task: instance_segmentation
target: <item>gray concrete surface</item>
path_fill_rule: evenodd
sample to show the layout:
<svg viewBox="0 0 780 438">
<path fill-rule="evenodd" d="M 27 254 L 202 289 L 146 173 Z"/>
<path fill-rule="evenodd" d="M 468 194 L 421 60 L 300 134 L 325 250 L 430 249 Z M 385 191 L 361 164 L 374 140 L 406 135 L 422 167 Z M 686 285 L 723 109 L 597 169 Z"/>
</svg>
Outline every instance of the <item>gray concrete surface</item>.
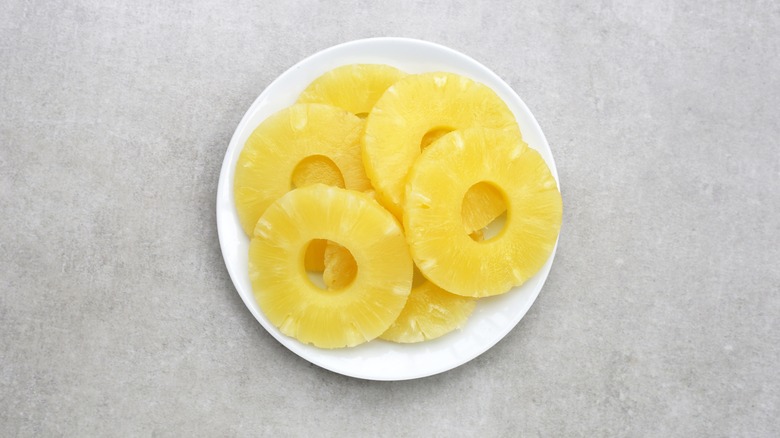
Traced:
<svg viewBox="0 0 780 438">
<path fill-rule="evenodd" d="M 721 436 L 769 437 L 780 435 L 780 253 L 780 117 L 780 8 L 772 1 L 496 2 L 251 2 L 61 1 L 11 0 L 0 3 L 0 436 L 358 436 L 376 432 L 384 436 Z M 245 110 L 270 81 L 303 57 L 340 42 L 371 36 L 408 36 L 434 41 L 468 53 L 497 72 L 523 97 L 543 127 L 556 157 L 564 195 L 565 217 L 556 264 L 538 301 L 517 328 L 485 355 L 451 372 L 420 380 L 396 383 L 363 382 L 324 371 L 288 352 L 257 324 L 240 300 L 224 268 L 217 240 L 214 207 L 218 173 L 228 141 Z"/>
</svg>

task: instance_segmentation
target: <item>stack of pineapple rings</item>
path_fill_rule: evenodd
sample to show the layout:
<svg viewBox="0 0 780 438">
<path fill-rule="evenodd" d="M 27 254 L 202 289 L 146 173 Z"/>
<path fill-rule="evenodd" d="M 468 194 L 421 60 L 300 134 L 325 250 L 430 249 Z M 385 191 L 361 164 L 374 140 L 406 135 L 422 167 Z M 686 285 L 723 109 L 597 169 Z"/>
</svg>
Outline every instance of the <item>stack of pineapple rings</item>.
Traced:
<svg viewBox="0 0 780 438">
<path fill-rule="evenodd" d="M 477 298 L 505 293 L 534 275 L 550 257 L 560 229 L 562 204 L 556 182 L 541 156 L 524 142 L 513 113 L 491 88 L 462 76 L 439 72 L 409 75 L 384 64 L 343 65 L 317 78 L 300 96 L 297 103 L 268 117 L 252 132 L 240 155 L 235 172 L 234 193 L 239 220 L 250 239 L 249 272 L 255 299 L 269 321 L 287 335 L 322 348 L 350 347 L 378 338 L 401 344 L 435 339 L 462 326 L 474 309 Z M 321 272 L 323 288 L 311 281 L 311 272 Z M 484 231 L 502 225 L 494 236 Z"/>
</svg>

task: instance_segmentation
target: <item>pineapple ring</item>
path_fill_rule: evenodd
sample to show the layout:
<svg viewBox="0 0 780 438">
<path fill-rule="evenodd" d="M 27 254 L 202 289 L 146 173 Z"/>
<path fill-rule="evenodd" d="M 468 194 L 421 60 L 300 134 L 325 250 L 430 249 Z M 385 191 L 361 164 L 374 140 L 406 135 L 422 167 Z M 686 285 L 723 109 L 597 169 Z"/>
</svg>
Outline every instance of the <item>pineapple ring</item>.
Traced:
<svg viewBox="0 0 780 438">
<path fill-rule="evenodd" d="M 409 173 L 404 206 L 404 225 L 413 258 L 424 275 L 443 289 L 458 295 L 480 297 L 501 294 L 526 281 L 542 267 L 553 250 L 561 224 L 562 203 L 555 179 L 541 156 L 511 133 L 480 128 L 453 132 L 443 137 L 423 152 Z M 464 195 L 471 186 L 486 181 L 502 191 L 507 203 L 507 214 L 505 226 L 495 237 L 479 242 L 475 241 L 464 232 L 461 210 Z"/>
<path fill-rule="evenodd" d="M 391 66 L 379 64 L 351 64 L 338 67 L 325 73 L 313 81 L 301 94 L 298 99 L 298 103 L 321 103 L 339 107 L 361 117 L 365 117 L 371 110 L 376 102 L 388 88 L 406 74 Z"/>
<path fill-rule="evenodd" d="M 367 119 L 363 147 L 363 154 L 366 171 L 383 205 L 398 217 L 402 217 L 402 206 L 406 176 L 424 146 L 450 131 L 475 126 L 504 130 L 512 133 L 520 140 L 520 132 L 514 115 L 501 98 L 487 86 L 456 74 L 437 72 L 406 76 L 390 87 L 375 105 Z M 483 224 L 476 224 L 471 228 L 480 229 L 496 217 L 489 217 Z"/>
<path fill-rule="evenodd" d="M 320 184 L 292 190 L 272 204 L 257 222 L 249 250 L 249 274 L 256 302 L 271 323 L 286 335 L 322 348 L 351 347 L 371 340 L 382 334 L 402 311 L 411 289 L 413 264 L 400 225 L 394 217 L 366 194 Z M 304 251 L 312 239 L 327 239 L 349 249 L 358 267 L 354 280 L 337 291 L 320 289 L 308 279 L 303 266 Z"/>
<path fill-rule="evenodd" d="M 239 220 L 246 234 L 251 236 L 256 223 L 268 206 L 289 191 L 294 184 L 293 177 L 300 163 L 310 157 L 320 155 L 332 161 L 341 173 L 345 188 L 360 191 L 371 190 L 370 182 L 366 176 L 361 156 L 360 139 L 364 123 L 361 119 L 342 109 L 320 104 L 297 104 L 277 112 L 266 119 L 256 128 L 247 141 L 238 159 L 234 180 L 234 197 Z"/>
</svg>

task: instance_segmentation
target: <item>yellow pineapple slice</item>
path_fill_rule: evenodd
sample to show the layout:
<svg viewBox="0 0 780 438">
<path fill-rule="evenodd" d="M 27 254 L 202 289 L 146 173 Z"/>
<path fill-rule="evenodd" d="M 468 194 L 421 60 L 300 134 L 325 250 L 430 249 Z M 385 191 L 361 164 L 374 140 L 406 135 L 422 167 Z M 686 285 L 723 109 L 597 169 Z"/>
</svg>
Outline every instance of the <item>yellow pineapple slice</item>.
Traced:
<svg viewBox="0 0 780 438">
<path fill-rule="evenodd" d="M 513 113 L 496 93 L 488 87 L 465 77 L 449 73 L 438 72 L 406 76 L 390 87 L 375 105 L 367 119 L 363 147 L 363 158 L 367 173 L 383 205 L 400 218 L 406 177 L 409 170 L 421 151 L 439 137 L 453 130 L 479 126 L 507 131 L 520 139 L 520 132 Z M 479 229 L 479 224 L 473 224 L 470 228 Z"/>
<path fill-rule="evenodd" d="M 249 137 L 238 159 L 234 182 L 234 195 L 239 219 L 244 230 L 250 236 L 257 221 L 269 205 L 294 187 L 313 182 L 333 181 L 331 177 L 321 177 L 322 169 L 337 169 L 345 188 L 360 191 L 372 189 L 363 167 L 360 146 L 360 138 L 364 123 L 361 119 L 342 109 L 320 104 L 297 104 L 275 113 L 262 122 Z"/>
<path fill-rule="evenodd" d="M 401 71 L 388 65 L 376 64 L 351 64 L 339 67 L 327 72 L 312 82 L 301 94 L 298 99 L 298 103 L 321 103 L 339 107 L 361 117 L 365 117 L 388 87 L 406 74 Z"/>
<path fill-rule="evenodd" d="M 405 306 L 390 328 L 381 335 L 381 339 L 399 343 L 414 343 L 437 338 L 462 326 L 474 309 L 476 303 L 473 298 L 450 294 L 424 278 L 415 266 L 412 288 Z M 324 265 L 323 280 L 328 287 L 339 288 L 349 283 L 358 270 L 355 261 L 346 248 L 329 241 L 324 256 Z"/>
<path fill-rule="evenodd" d="M 404 227 L 414 261 L 427 278 L 447 291 L 461 295 L 479 297 L 501 294 L 524 282 L 541 268 L 552 252 L 560 229 L 562 210 L 562 200 L 555 180 L 541 156 L 510 132 L 475 128 L 450 133 L 425 150 L 417 160 L 409 174 L 404 203 Z M 460 207 L 469 188 L 478 183 L 490 183 L 502 194 L 507 208 L 506 221 L 503 228 L 493 237 L 476 242 L 465 231 Z"/>
<path fill-rule="evenodd" d="M 256 302 L 269 321 L 287 335 L 322 348 L 334 348 L 354 346 L 375 338 L 383 333 L 401 312 L 411 289 L 413 264 L 400 225 L 392 215 L 366 194 L 320 184 L 316 184 L 291 191 L 274 202 L 257 222 L 249 249 L 249 274 Z M 354 258 L 357 268 L 354 278 L 340 288 L 322 289 L 310 281 L 303 267 L 304 253 L 312 239 L 330 240 L 346 248 Z"/>
</svg>

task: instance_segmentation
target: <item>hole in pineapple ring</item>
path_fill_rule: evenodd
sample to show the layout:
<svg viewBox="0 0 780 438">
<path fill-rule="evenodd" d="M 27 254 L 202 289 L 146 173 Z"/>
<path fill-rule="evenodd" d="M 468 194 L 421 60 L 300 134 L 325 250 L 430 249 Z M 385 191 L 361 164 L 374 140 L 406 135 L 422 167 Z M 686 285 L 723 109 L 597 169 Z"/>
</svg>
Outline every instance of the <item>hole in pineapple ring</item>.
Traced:
<svg viewBox="0 0 780 438">
<path fill-rule="evenodd" d="M 426 132 L 423 136 L 421 140 L 421 150 L 423 150 L 436 140 L 448 133 L 456 129 L 455 128 L 444 126 L 439 126 L 431 129 Z"/>
<path fill-rule="evenodd" d="M 464 196 L 461 209 L 461 213 L 465 231 L 475 242 L 485 242 L 497 237 L 505 227 L 506 222 L 507 202 L 503 191 L 490 182 L 482 181 L 471 186 Z"/>
<path fill-rule="evenodd" d="M 367 112 L 364 112 L 360 113 L 356 113 L 355 115 L 360 118 L 362 119 L 366 119 L 369 113 Z"/>
<path fill-rule="evenodd" d="M 357 276 L 357 264 L 351 252 L 344 247 L 332 241 L 321 239 L 314 239 L 307 244 L 304 254 L 304 265 L 308 279 L 315 286 L 325 291 L 339 291 L 349 286 Z"/>
<path fill-rule="evenodd" d="M 298 163 L 292 172 L 290 185 L 291 189 L 302 187 L 318 183 L 345 188 L 344 178 L 341 172 L 334 162 L 328 157 L 321 155 L 313 155 L 305 158 Z"/>
</svg>

